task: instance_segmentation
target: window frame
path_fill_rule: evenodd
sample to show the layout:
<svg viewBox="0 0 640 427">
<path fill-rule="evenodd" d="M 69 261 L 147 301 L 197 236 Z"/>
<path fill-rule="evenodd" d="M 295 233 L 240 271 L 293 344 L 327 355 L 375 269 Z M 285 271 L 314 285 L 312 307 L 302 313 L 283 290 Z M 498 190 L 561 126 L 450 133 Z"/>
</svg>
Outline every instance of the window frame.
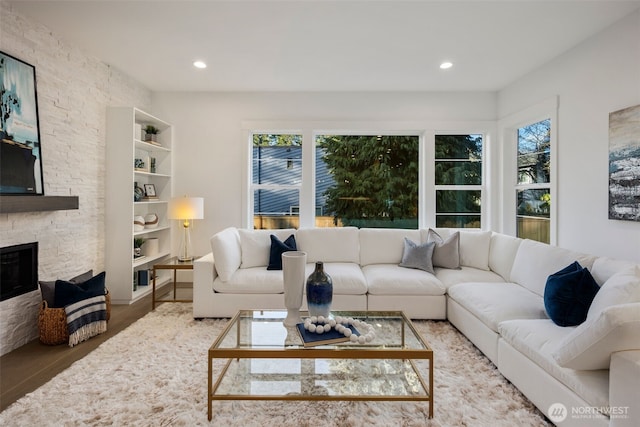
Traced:
<svg viewBox="0 0 640 427">
<path fill-rule="evenodd" d="M 502 216 L 499 221 L 501 227 L 499 231 L 512 236 L 517 236 L 517 191 L 521 190 L 549 188 L 551 203 L 549 215 L 550 227 L 550 245 L 557 245 L 558 177 L 557 173 L 558 143 L 558 97 L 552 97 L 515 114 L 506 117 L 499 121 L 499 131 L 502 152 L 503 166 L 500 182 L 502 186 L 502 194 L 500 211 Z M 520 184 L 518 180 L 518 129 L 548 119 L 550 123 L 550 154 L 549 183 L 542 183 Z"/>
<path fill-rule="evenodd" d="M 432 177 L 433 181 L 433 203 L 432 205 L 433 215 L 430 222 L 436 227 L 438 214 L 437 209 L 437 191 L 480 191 L 481 203 L 480 219 L 481 225 L 480 229 L 486 229 L 485 224 L 488 219 L 487 212 L 487 204 L 485 199 L 486 193 L 486 171 L 485 167 L 486 153 L 486 132 L 471 132 L 449 131 L 434 131 L 431 145 L 433 150 L 433 160 L 431 163 L 433 171 Z M 482 149 L 480 161 L 481 163 L 481 184 L 437 184 L 435 181 L 435 166 L 437 161 L 441 161 L 446 159 L 435 159 L 435 138 L 440 135 L 480 135 L 482 138 Z M 457 216 L 465 216 L 465 213 L 447 213 L 442 215 L 453 214 Z M 465 228 L 468 230 L 478 230 L 478 228 Z M 455 161 L 470 161 L 466 160 L 456 159 Z M 478 216 L 474 213 L 467 216 Z M 450 161 L 453 159 L 447 159 Z"/>
<path fill-rule="evenodd" d="M 481 193 L 481 230 L 490 230 L 495 221 L 494 203 L 490 202 L 494 180 L 490 165 L 496 163 L 495 155 L 498 151 L 491 148 L 492 135 L 496 133 L 496 121 L 424 122 L 395 122 L 391 121 L 361 122 L 322 122 L 316 121 L 304 122 L 248 121 L 242 123 L 244 154 L 242 186 L 242 228 L 253 228 L 252 149 L 252 134 L 295 134 L 302 135 L 302 180 L 299 197 L 300 203 L 299 212 L 300 228 L 315 228 L 315 189 L 316 135 L 408 135 L 417 136 L 419 140 L 418 160 L 419 164 L 418 189 L 418 228 L 423 229 L 436 227 L 435 135 L 458 134 L 483 135 L 482 163 L 482 184 L 475 185 L 438 186 L 438 189 L 459 189 L 464 190 L 479 189 Z"/>
</svg>

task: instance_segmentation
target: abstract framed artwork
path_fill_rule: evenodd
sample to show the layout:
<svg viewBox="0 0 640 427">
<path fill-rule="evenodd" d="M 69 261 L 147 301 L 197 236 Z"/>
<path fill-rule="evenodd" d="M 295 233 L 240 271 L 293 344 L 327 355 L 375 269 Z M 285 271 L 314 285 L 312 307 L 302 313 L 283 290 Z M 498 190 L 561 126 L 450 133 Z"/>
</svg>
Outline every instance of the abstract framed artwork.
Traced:
<svg viewBox="0 0 640 427">
<path fill-rule="evenodd" d="M 42 159 L 36 87 L 35 67 L 12 56 L 0 51 L 0 99 L 1 103 L 0 120 L 0 195 L 44 195 L 42 168 Z"/>
<path fill-rule="evenodd" d="M 640 105 L 609 113 L 609 219 L 636 221 L 640 221 Z"/>
</svg>

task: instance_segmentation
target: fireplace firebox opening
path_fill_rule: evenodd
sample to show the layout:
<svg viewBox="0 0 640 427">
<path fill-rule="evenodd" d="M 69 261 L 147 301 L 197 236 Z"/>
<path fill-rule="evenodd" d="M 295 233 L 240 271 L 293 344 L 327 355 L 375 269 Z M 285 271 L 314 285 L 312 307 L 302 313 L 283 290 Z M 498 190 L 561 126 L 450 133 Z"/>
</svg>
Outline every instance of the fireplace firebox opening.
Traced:
<svg viewBox="0 0 640 427">
<path fill-rule="evenodd" d="M 38 289 L 38 242 L 29 243 L 0 248 L 0 302 Z"/>
</svg>

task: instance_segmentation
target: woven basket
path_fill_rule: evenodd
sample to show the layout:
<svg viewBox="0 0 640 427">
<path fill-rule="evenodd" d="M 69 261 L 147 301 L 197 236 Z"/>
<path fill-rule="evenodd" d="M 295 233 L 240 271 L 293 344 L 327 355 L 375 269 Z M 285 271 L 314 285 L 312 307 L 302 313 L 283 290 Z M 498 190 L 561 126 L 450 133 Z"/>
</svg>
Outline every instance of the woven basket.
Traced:
<svg viewBox="0 0 640 427">
<path fill-rule="evenodd" d="M 42 301 L 39 312 L 38 320 L 39 336 L 40 342 L 49 345 L 57 345 L 69 342 L 69 336 L 66 318 L 66 314 L 64 308 L 49 308 L 46 301 Z M 106 303 L 107 322 L 110 318 L 111 310 L 111 299 L 108 290 L 105 295 Z"/>
</svg>

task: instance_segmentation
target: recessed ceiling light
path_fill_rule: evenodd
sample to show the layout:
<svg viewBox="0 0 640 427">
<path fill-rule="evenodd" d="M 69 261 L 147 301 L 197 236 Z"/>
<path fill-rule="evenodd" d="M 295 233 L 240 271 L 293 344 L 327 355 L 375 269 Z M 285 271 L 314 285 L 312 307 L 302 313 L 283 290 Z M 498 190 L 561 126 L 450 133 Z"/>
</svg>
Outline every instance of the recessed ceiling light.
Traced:
<svg viewBox="0 0 640 427">
<path fill-rule="evenodd" d="M 198 60 L 199 61 L 195 61 L 193 64 L 196 68 L 203 69 L 207 67 L 206 63 Z"/>
<path fill-rule="evenodd" d="M 448 69 L 452 67 L 453 65 L 453 63 L 447 61 L 442 63 L 441 62 L 440 67 L 442 69 Z"/>
</svg>

